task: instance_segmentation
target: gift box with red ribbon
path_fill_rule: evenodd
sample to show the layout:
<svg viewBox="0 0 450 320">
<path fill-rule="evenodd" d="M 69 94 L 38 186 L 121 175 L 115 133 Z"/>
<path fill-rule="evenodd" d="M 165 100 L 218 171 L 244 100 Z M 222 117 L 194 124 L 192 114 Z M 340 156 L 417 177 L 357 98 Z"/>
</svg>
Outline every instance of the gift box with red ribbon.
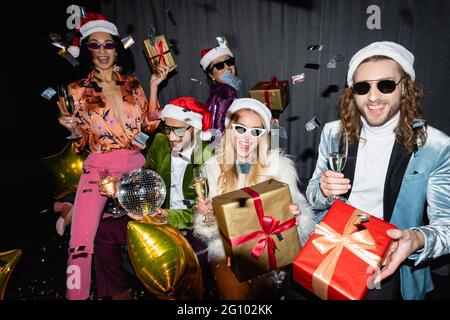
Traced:
<svg viewBox="0 0 450 320">
<path fill-rule="evenodd" d="M 289 102 L 289 88 L 288 81 L 279 81 L 275 76 L 268 82 L 259 82 L 254 86 L 250 90 L 250 97 L 258 100 L 265 104 L 270 110 L 278 112 L 282 112 L 285 108 Z"/>
<path fill-rule="evenodd" d="M 364 298 L 372 284 L 370 279 L 379 267 L 392 239 L 385 234 L 387 229 L 396 229 L 396 226 L 370 215 L 339 200 L 336 200 L 320 223 L 316 227 L 315 231 L 295 259 L 293 263 L 293 279 L 322 299 L 327 300 L 360 300 Z"/>
<path fill-rule="evenodd" d="M 165 65 L 169 67 L 169 71 L 173 70 L 178 65 L 176 65 L 164 35 L 155 36 L 155 40 L 153 44 L 149 39 L 143 41 L 144 47 L 144 51 L 151 67 L 153 72 L 157 72 L 155 68 L 160 64 Z"/>
<path fill-rule="evenodd" d="M 240 281 L 245 281 L 272 270 L 291 264 L 300 249 L 300 244 L 296 226 L 296 220 L 288 208 L 292 203 L 289 186 L 276 180 L 269 180 L 250 187 L 241 189 L 214 197 L 212 201 L 226 255 L 230 258 L 231 269 Z"/>
</svg>

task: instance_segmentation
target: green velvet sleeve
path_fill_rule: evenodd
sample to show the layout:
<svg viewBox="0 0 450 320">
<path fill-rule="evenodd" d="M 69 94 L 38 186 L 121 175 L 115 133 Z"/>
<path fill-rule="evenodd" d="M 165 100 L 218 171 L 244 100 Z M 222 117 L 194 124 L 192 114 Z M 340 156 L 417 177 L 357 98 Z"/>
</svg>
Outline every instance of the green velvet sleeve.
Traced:
<svg viewBox="0 0 450 320">
<path fill-rule="evenodd" d="M 168 213 L 168 222 L 173 226 L 179 229 L 192 229 L 193 227 L 193 220 L 194 214 L 193 209 L 167 209 Z"/>
</svg>

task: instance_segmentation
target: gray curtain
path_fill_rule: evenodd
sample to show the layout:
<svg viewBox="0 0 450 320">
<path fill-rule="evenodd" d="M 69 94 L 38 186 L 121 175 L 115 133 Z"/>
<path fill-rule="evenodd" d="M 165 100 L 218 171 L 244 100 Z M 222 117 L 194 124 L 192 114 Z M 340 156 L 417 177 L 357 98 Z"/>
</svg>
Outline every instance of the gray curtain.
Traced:
<svg viewBox="0 0 450 320">
<path fill-rule="evenodd" d="M 216 36 L 225 36 L 236 58 L 238 75 L 243 81 L 243 87 L 240 92 L 241 97 L 247 97 L 249 88 L 259 81 L 268 81 L 275 74 L 279 80 L 290 80 L 291 102 L 280 118 L 281 124 L 287 129 L 288 139 L 284 142 L 287 152 L 293 156 L 301 178 L 306 179 L 311 176 L 315 166 L 316 154 L 321 128 L 307 132 L 304 125 L 310 118 L 316 116 L 322 124 L 337 118 L 337 104 L 340 91 L 344 88 L 348 63 L 352 55 L 362 47 L 374 41 L 386 40 L 398 42 L 414 53 L 415 57 L 416 80 L 425 92 L 425 115 L 428 123 L 446 132 L 450 132 L 447 91 L 450 84 L 449 46 L 450 40 L 450 1 L 394 0 L 306 0 L 302 1 L 260 0 L 140 0 L 103 0 L 101 7 L 103 13 L 116 23 L 122 35 L 131 35 L 137 43 L 131 48 L 136 62 L 136 73 L 147 91 L 150 71 L 142 50 L 142 43 L 151 25 L 175 45 L 171 47 L 178 69 L 158 95 L 163 104 L 172 98 L 184 95 L 192 96 L 205 103 L 209 90 L 205 75 L 199 65 L 201 49 L 217 46 Z M 381 8 L 381 29 L 369 30 L 366 23 L 370 15 L 366 11 L 371 4 Z M 345 58 L 333 70 L 326 67 L 329 60 L 334 54 L 342 54 Z M 291 76 L 305 72 L 305 82 L 292 85 Z M 323 50 L 307 51 L 307 46 L 322 43 Z M 310 68 L 305 64 L 319 64 L 319 69 Z M 189 79 L 194 78 L 202 81 L 201 85 Z"/>
</svg>

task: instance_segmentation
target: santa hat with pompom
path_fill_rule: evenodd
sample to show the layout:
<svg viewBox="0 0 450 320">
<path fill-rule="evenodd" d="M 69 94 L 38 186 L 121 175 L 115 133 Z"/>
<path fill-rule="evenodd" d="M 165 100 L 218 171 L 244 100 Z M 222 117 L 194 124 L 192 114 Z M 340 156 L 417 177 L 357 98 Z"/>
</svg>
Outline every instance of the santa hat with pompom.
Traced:
<svg viewBox="0 0 450 320">
<path fill-rule="evenodd" d="M 86 13 L 85 17 L 80 19 L 80 26 L 79 33 L 81 33 L 81 38 L 78 36 L 76 36 L 72 39 L 70 47 L 68 49 L 69 53 L 76 58 L 79 56 L 80 50 L 80 45 L 81 41 L 93 33 L 98 32 L 105 32 L 115 36 L 119 35 L 117 27 L 112 23 L 108 21 L 104 16 L 98 13 L 92 13 L 88 12 L 90 13 Z"/>
<path fill-rule="evenodd" d="M 202 50 L 201 55 L 200 65 L 201 65 L 204 71 L 207 71 L 209 65 L 217 58 L 224 55 L 227 55 L 231 57 L 235 57 L 231 51 L 228 47 L 218 46 L 214 48 L 210 48 Z"/>
<path fill-rule="evenodd" d="M 201 131 L 200 135 L 200 139 L 205 141 L 210 140 L 212 136 L 211 132 L 212 120 L 208 107 L 191 97 L 180 97 L 170 100 L 169 102 L 163 109 L 161 113 L 161 119 L 164 120 L 168 118 L 184 121 L 193 127 Z"/>
</svg>

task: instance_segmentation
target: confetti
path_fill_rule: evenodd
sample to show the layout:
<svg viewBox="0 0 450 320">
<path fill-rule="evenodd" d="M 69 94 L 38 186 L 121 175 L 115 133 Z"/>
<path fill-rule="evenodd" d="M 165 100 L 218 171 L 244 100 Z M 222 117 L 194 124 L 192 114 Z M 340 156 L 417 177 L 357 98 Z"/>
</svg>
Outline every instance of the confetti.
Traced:
<svg viewBox="0 0 450 320">
<path fill-rule="evenodd" d="M 135 42 L 133 38 L 130 36 L 128 36 L 122 39 L 121 40 L 125 49 L 127 49 L 131 47 Z"/>
<path fill-rule="evenodd" d="M 51 87 L 50 87 L 45 90 L 45 91 L 41 93 L 42 94 L 40 95 L 48 100 L 50 100 L 57 92 Z"/>
<path fill-rule="evenodd" d="M 199 80 L 194 78 L 189 79 L 194 82 L 198 83 L 198 85 L 201 85 L 202 83 L 203 82 Z"/>
<path fill-rule="evenodd" d="M 179 55 L 180 53 L 180 52 L 177 46 L 178 41 L 173 39 L 170 39 L 169 41 L 169 45 L 171 48 L 171 49 L 175 55 Z"/>
<path fill-rule="evenodd" d="M 80 10 L 80 18 L 84 19 L 85 17 L 86 19 L 86 11 L 84 7 L 82 6 L 78 6 Z"/>
<path fill-rule="evenodd" d="M 413 119 L 412 124 L 412 128 L 418 128 L 424 126 L 426 124 L 426 120 L 422 119 Z"/>
<path fill-rule="evenodd" d="M 64 58 L 74 67 L 78 66 L 79 64 L 75 57 L 74 57 L 68 52 L 64 49 L 60 49 L 62 50 L 58 51 L 58 54 Z"/>
<path fill-rule="evenodd" d="M 341 54 L 336 54 L 334 55 L 333 55 L 332 59 L 334 59 L 337 63 L 345 61 L 344 60 L 344 56 Z"/>
<path fill-rule="evenodd" d="M 336 64 L 344 61 L 344 56 L 341 54 L 336 54 L 332 56 L 327 64 L 327 68 L 329 69 L 333 69 L 336 68 Z"/>
<path fill-rule="evenodd" d="M 155 43 L 156 34 L 156 30 L 154 26 L 150 26 L 149 31 L 147 35 L 147 36 L 151 43 Z"/>
<path fill-rule="evenodd" d="M 306 64 L 305 64 L 304 68 L 309 69 L 318 69 L 321 67 L 319 66 L 321 65 L 312 63 L 308 63 Z"/>
<path fill-rule="evenodd" d="M 339 86 L 335 85 L 329 85 L 322 93 L 322 97 L 328 97 L 332 94 L 330 93 L 337 93 L 339 90 Z"/>
<path fill-rule="evenodd" d="M 305 74 L 303 73 L 300 74 L 292 76 L 292 83 L 294 84 L 302 82 L 305 80 Z"/>
<path fill-rule="evenodd" d="M 315 117 L 314 117 L 308 121 L 305 125 L 305 127 L 307 131 L 311 131 L 317 128 L 321 125 L 319 120 Z"/>
<path fill-rule="evenodd" d="M 307 50 L 310 51 L 316 50 L 321 51 L 323 47 L 323 45 L 311 45 L 307 47 Z"/>
<path fill-rule="evenodd" d="M 329 62 L 327 63 L 327 67 L 328 69 L 332 69 L 336 68 L 336 63 L 335 59 L 331 58 Z"/>
<path fill-rule="evenodd" d="M 235 76 L 230 72 L 226 71 L 220 77 L 221 80 L 225 83 L 229 85 L 238 91 L 239 91 L 242 85 L 242 80 Z"/>
<path fill-rule="evenodd" d="M 173 26 L 176 26 L 177 25 L 175 20 L 173 16 L 173 11 L 171 6 L 170 8 L 166 10 L 166 12 Z"/>
<path fill-rule="evenodd" d="M 225 48 L 229 48 L 228 45 L 226 38 L 222 36 L 220 36 L 216 37 L 216 38 L 218 42 L 220 47 Z"/>
<path fill-rule="evenodd" d="M 149 136 L 142 132 L 140 132 L 134 139 L 134 144 L 140 148 L 141 149 L 145 149 L 146 147 L 146 141 L 148 140 Z"/>
</svg>

